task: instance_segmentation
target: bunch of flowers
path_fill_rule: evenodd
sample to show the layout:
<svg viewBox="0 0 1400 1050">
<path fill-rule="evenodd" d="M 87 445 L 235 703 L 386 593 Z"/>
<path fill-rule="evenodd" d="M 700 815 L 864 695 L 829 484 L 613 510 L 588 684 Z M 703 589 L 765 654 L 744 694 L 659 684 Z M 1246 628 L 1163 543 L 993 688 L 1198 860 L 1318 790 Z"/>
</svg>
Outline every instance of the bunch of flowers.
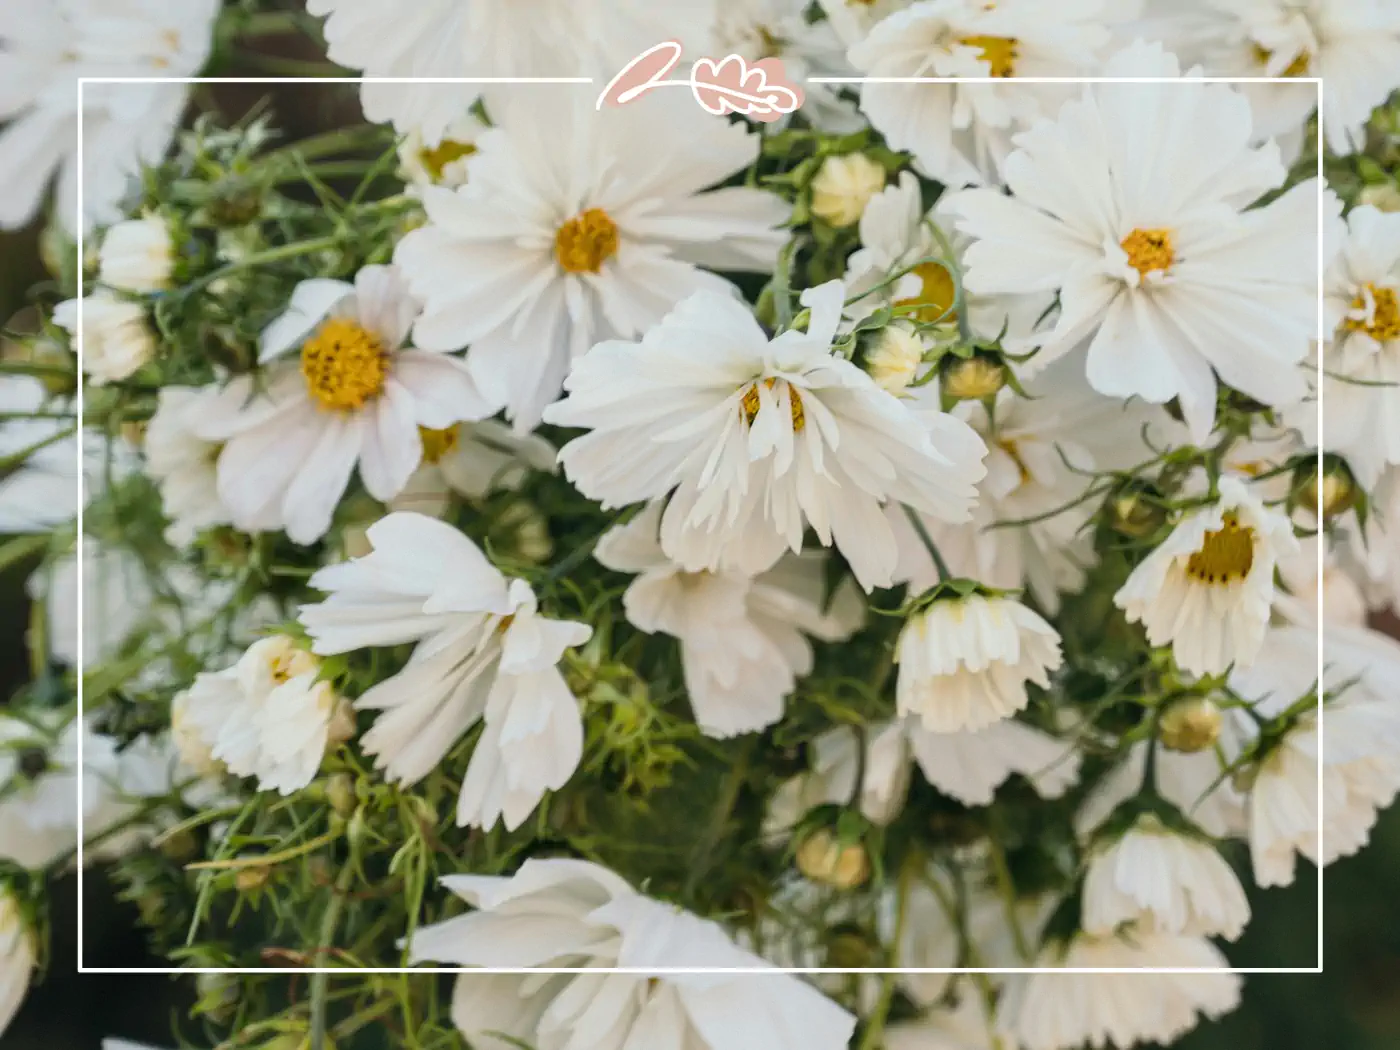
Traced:
<svg viewBox="0 0 1400 1050">
<path fill-rule="evenodd" d="M 1059 1050 L 1168 1041 L 1237 1005 L 1241 986 L 1220 948 L 1250 921 L 1246 887 L 1290 884 L 1300 856 L 1320 866 L 1357 851 L 1400 786 L 1400 647 L 1366 621 L 1400 599 L 1400 297 L 1400 11 L 1380 0 L 1145 3 L 936 0 L 719 0 L 709 3 L 308 0 L 307 12 L 210 3 L 45 6 L 33 23 L 0 18 L 0 222 L 27 221 L 59 167 L 35 322 L 9 339 L 0 368 L 0 563 L 29 566 L 31 679 L 0 710 L 0 1030 L 44 966 L 51 881 L 80 862 L 105 867 L 170 965 L 200 969 L 190 1045 L 588 1050 Z M 370 77 L 593 76 L 596 84 L 363 84 L 364 122 L 292 140 L 269 113 L 186 115 L 186 85 L 92 84 L 82 96 L 86 171 L 78 169 L 71 84 L 78 76 L 192 75 L 247 35 L 289 27 L 322 33 L 330 60 Z M 665 37 L 707 54 L 778 59 L 804 85 L 807 105 L 778 123 L 712 115 L 675 89 L 599 109 L 595 92 L 630 56 Z M 1326 78 L 1324 111 L 1313 82 L 1207 83 L 1201 76 Z M 1019 82 L 1093 76 L 1152 82 Z"/>
</svg>

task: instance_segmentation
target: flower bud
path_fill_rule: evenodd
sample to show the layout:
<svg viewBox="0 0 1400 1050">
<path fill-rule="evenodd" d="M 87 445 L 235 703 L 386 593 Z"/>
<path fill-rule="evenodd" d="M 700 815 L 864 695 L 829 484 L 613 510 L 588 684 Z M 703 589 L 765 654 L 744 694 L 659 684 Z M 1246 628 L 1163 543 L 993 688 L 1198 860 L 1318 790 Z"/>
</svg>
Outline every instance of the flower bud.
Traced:
<svg viewBox="0 0 1400 1050">
<path fill-rule="evenodd" d="M 1111 527 L 1120 534 L 1133 538 L 1140 538 L 1150 535 L 1166 521 L 1166 510 L 1140 491 L 1128 490 L 1112 498 L 1110 503 Z"/>
<path fill-rule="evenodd" d="M 979 353 L 965 359 L 951 356 L 945 359 L 941 377 L 942 391 L 947 397 L 957 400 L 981 400 L 992 397 L 1005 386 L 1008 378 L 1007 370 L 1004 364 L 993 356 Z"/>
<path fill-rule="evenodd" d="M 169 288 L 173 266 L 173 249 L 171 233 L 167 222 L 157 214 L 120 222 L 109 228 L 103 238 L 99 255 L 99 281 L 112 288 L 138 294 L 148 294 Z"/>
<path fill-rule="evenodd" d="M 327 802 L 336 813 L 343 817 L 348 817 L 354 812 L 358 803 L 353 779 L 349 774 L 340 773 L 334 775 L 327 780 L 325 788 Z"/>
<path fill-rule="evenodd" d="M 270 869 L 264 866 L 255 866 L 240 869 L 235 876 L 235 887 L 239 893 L 251 893 L 262 888 L 270 879 Z"/>
<path fill-rule="evenodd" d="M 1369 185 L 1363 188 L 1358 198 L 1359 203 L 1373 206 L 1382 212 L 1393 213 L 1400 212 L 1400 187 L 1392 182 Z"/>
<path fill-rule="evenodd" d="M 886 173 L 884 168 L 863 154 L 856 153 L 840 156 L 831 156 L 826 159 L 811 184 L 812 197 L 811 212 L 834 227 L 852 226 L 860 220 L 868 203 L 885 185 Z"/>
<path fill-rule="evenodd" d="M 1358 489 L 1345 463 L 1335 458 L 1325 464 L 1320 482 L 1315 463 L 1308 463 L 1303 469 L 1303 474 L 1298 492 L 1298 505 L 1315 515 L 1320 505 L 1324 520 L 1333 519 L 1355 506 L 1358 495 Z"/>
<path fill-rule="evenodd" d="M 869 857 L 861 843 L 841 844 L 830 831 L 822 829 L 811 834 L 798 849 L 796 856 L 797 867 L 808 879 L 844 890 L 854 889 L 865 883 L 870 873 Z"/>
<path fill-rule="evenodd" d="M 1159 722 L 1160 741 L 1169 750 L 1185 753 L 1199 752 L 1213 746 L 1219 737 L 1223 720 L 1222 713 L 1215 703 L 1206 698 L 1199 697 L 1185 700 L 1172 704 L 1162 715 Z"/>
<path fill-rule="evenodd" d="M 880 387 L 893 393 L 903 390 L 915 379 L 924 353 L 922 341 L 911 331 L 900 325 L 890 325 L 881 330 L 864 355 L 865 370 Z"/>
</svg>

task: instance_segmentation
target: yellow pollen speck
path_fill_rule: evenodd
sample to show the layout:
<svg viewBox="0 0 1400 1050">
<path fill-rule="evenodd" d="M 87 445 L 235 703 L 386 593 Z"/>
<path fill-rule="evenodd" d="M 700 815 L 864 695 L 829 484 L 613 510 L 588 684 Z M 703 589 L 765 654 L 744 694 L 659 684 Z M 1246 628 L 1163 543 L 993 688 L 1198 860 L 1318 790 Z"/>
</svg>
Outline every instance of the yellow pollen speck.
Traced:
<svg viewBox="0 0 1400 1050">
<path fill-rule="evenodd" d="M 761 404 L 756 382 L 749 387 L 743 396 L 740 408 L 741 415 L 748 425 L 752 425 L 760 410 Z M 796 388 L 789 386 L 791 422 L 794 432 L 800 432 L 805 427 L 805 411 L 801 397 Z M 769 378 L 762 381 L 770 391 L 775 387 L 776 378 Z"/>
<path fill-rule="evenodd" d="M 1308 72 L 1311 62 L 1311 56 L 1308 51 L 1304 50 L 1299 52 L 1293 60 L 1278 75 L 1289 78 L 1305 76 Z M 1253 49 L 1256 62 L 1262 67 L 1267 67 L 1272 60 L 1274 52 L 1256 44 Z"/>
<path fill-rule="evenodd" d="M 917 320 L 924 323 L 948 322 L 956 320 L 956 312 L 952 309 L 956 296 L 954 281 L 948 269 L 936 263 L 926 262 L 918 265 L 911 272 L 921 280 L 921 289 L 917 296 L 899 300 L 893 304 L 897 307 L 919 307 L 912 316 Z"/>
<path fill-rule="evenodd" d="M 555 254 L 561 268 L 570 273 L 599 273 L 604 262 L 617 253 L 619 245 L 619 232 L 616 224 L 602 208 L 590 208 L 562 224 L 557 232 L 555 240 Z"/>
<path fill-rule="evenodd" d="M 1185 573 L 1197 581 L 1212 584 L 1225 584 L 1244 579 L 1249 573 L 1253 564 L 1255 531 L 1247 526 L 1241 526 L 1233 512 L 1224 515 L 1221 528 L 1206 533 L 1202 547 L 1188 558 Z"/>
<path fill-rule="evenodd" d="M 423 451 L 422 462 L 435 464 L 458 447 L 460 440 L 460 424 L 443 429 L 437 429 L 422 427 L 418 428 Z"/>
<path fill-rule="evenodd" d="M 997 446 L 1011 458 L 1018 470 L 1020 484 L 1024 485 L 1032 481 L 1033 477 L 1021 456 L 1020 451 L 1015 441 L 1010 439 L 1001 439 L 996 441 Z"/>
<path fill-rule="evenodd" d="M 979 49 L 979 58 L 990 65 L 990 75 L 995 78 L 1005 78 L 1013 76 L 1016 62 L 1019 57 L 1018 39 L 992 36 L 979 35 L 962 38 L 959 42 L 963 45 Z"/>
<path fill-rule="evenodd" d="M 1163 229 L 1139 229 L 1132 231 L 1121 243 L 1121 247 L 1128 257 L 1128 264 L 1138 271 L 1144 278 L 1154 271 L 1166 272 L 1176 259 L 1170 231 Z"/>
<path fill-rule="evenodd" d="M 1394 289 L 1368 284 L 1362 294 L 1357 296 L 1352 305 L 1352 312 L 1360 316 L 1348 318 L 1343 327 L 1349 331 L 1363 331 L 1379 342 L 1400 339 L 1400 299 Z"/>
<path fill-rule="evenodd" d="M 380 338 L 353 321 L 331 317 L 304 343 L 301 353 L 301 369 L 309 391 L 322 407 L 332 410 L 357 410 L 382 391 L 387 372 L 387 356 Z"/>
<path fill-rule="evenodd" d="M 420 149 L 418 156 L 424 168 L 434 181 L 440 180 L 447 165 L 457 160 L 475 153 L 477 148 L 472 144 L 463 143 L 445 138 L 437 147 Z"/>
</svg>

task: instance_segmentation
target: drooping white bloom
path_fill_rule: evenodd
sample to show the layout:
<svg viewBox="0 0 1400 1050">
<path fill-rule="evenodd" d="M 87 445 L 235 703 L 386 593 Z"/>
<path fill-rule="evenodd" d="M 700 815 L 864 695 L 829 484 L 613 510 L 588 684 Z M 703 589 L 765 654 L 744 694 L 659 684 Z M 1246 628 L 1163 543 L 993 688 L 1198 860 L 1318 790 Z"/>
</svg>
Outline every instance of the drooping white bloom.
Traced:
<svg viewBox="0 0 1400 1050">
<path fill-rule="evenodd" d="M 1034 0 L 1006 0 L 992 5 L 975 0 L 921 0 L 882 19 L 847 55 L 860 72 L 871 77 L 946 77 L 989 78 L 988 85 L 872 82 L 861 85 L 861 109 L 893 148 L 912 152 L 919 167 L 930 177 L 953 186 L 997 181 L 1013 132 L 1050 113 L 1063 94 L 1057 86 L 1015 84 L 1016 76 L 1076 76 L 1092 71 L 1109 40 L 1103 0 L 1071 0 L 1049 7 Z"/>
<path fill-rule="evenodd" d="M 822 607 L 825 557 L 819 554 L 790 555 L 756 578 L 734 570 L 689 573 L 663 553 L 659 536 L 661 506 L 653 503 L 629 522 L 608 530 L 594 552 L 598 561 L 614 570 L 639 574 L 622 597 L 628 620 L 641 630 L 668 634 L 679 640 L 685 680 L 696 722 L 707 735 L 725 737 L 759 730 L 781 719 L 786 699 L 799 678 L 812 671 L 813 652 L 808 636 L 827 642 L 843 641 L 858 629 L 864 619 L 864 603 L 857 588 L 844 586 L 826 610 Z"/>
<path fill-rule="evenodd" d="M 17 1012 L 28 988 L 37 960 L 35 938 L 26 925 L 13 891 L 7 887 L 0 887 L 0 1035 L 4 1032 Z"/>
<path fill-rule="evenodd" d="M 1237 939 L 1250 917 L 1250 907 L 1237 875 L 1209 842 L 1170 829 L 1154 816 L 1142 817 L 1114 841 L 1092 854 L 1083 890 L 1083 928 L 1091 934 L 1106 935 L 1131 922 L 1160 933 Z"/>
<path fill-rule="evenodd" d="M 885 1035 L 884 1050 L 997 1050 L 995 1027 L 987 1013 L 982 994 L 965 983 L 960 989 L 953 1006 L 938 1006 L 916 1019 L 890 1024 Z"/>
<path fill-rule="evenodd" d="M 1150 645 L 1171 645 L 1177 665 L 1195 674 L 1220 674 L 1233 664 L 1247 665 L 1255 659 L 1263 640 L 1275 594 L 1274 573 L 1279 557 L 1297 550 L 1292 524 L 1285 515 L 1269 507 L 1239 479 L 1227 476 L 1219 479 L 1219 498 L 1212 504 L 1186 513 L 1169 534 L 1134 570 L 1113 600 L 1131 621 L 1144 623 Z"/>
<path fill-rule="evenodd" d="M 423 459 L 421 428 L 444 429 L 460 421 L 488 417 L 493 410 L 458 358 L 404 346 L 419 308 L 393 267 L 372 265 L 360 270 L 353 285 L 338 280 L 312 279 L 296 285 L 288 311 L 264 330 L 261 355 L 266 375 L 236 377 L 198 413 L 196 436 L 222 446 L 217 463 L 217 492 L 239 529 L 255 531 L 282 529 L 297 543 L 310 544 L 323 535 L 356 467 L 369 494 L 384 502 L 395 497 Z M 284 356 L 299 347 L 296 361 Z"/>
<path fill-rule="evenodd" d="M 831 348 L 841 321 L 844 287 L 835 281 L 803 292 L 801 303 L 811 312 L 808 329 L 784 331 L 771 341 L 745 305 L 707 291 L 688 298 L 638 343 L 613 341 L 600 344 L 577 362 L 566 384 L 569 396 L 546 413 L 549 422 L 591 430 L 564 447 L 559 457 L 567 475 L 584 493 L 610 507 L 670 496 L 661 521 L 661 543 L 668 556 L 691 572 L 729 567 L 753 574 L 770 568 L 785 548 L 800 552 L 805 528 L 813 528 L 823 545 L 837 545 L 866 589 L 890 584 L 898 555 L 892 531 L 881 507 L 894 501 L 946 520 L 966 520 L 985 448 L 966 424 L 939 412 L 916 413 Z"/>
<path fill-rule="evenodd" d="M 86 84 L 83 93 L 83 170 L 78 170 L 78 78 L 83 77 L 187 77 L 197 73 L 209 54 L 213 25 L 221 6 L 218 0 L 190 0 L 173 5 L 162 0 L 125 0 L 118 4 L 88 0 L 23 7 L 8 6 L 0 16 L 0 49 L 6 60 L 0 70 L 0 120 L 9 121 L 0 136 L 0 226 L 14 229 L 27 223 L 39 209 L 47 187 L 57 174 L 56 216 L 68 231 L 120 219 L 120 206 L 141 166 L 158 163 L 168 146 L 187 99 L 188 86 L 177 82 L 157 83 Z M 77 210 L 80 179 L 86 213 L 80 220 Z"/>
<path fill-rule="evenodd" d="M 1050 942 L 1036 962 L 1039 972 L 1014 978 L 999 1012 L 999 1024 L 1022 1050 L 1074 1050 L 1084 1045 L 1128 1048 L 1144 1042 L 1170 1043 L 1195 1026 L 1200 1017 L 1214 1019 L 1232 1010 L 1239 1002 L 1241 979 L 1228 969 L 1228 961 L 1207 939 L 1137 930 L 1125 936 L 1077 934 L 1068 943 Z M 1057 973 L 1060 968 L 1106 969 L 1210 968 L 1228 971 L 1217 973 Z"/>
<path fill-rule="evenodd" d="M 166 539 L 178 546 L 190 545 L 198 532 L 209 527 L 231 523 L 231 514 L 218 495 L 216 465 L 221 445 L 199 437 L 197 432 L 206 409 L 219 395 L 216 389 L 164 385 L 157 394 L 157 407 L 146 428 L 142 447 L 146 472 L 158 482 L 163 513 L 170 524 L 166 531 Z"/>
<path fill-rule="evenodd" d="M 755 161 L 760 139 L 740 124 L 717 120 L 674 92 L 657 92 L 622 108 L 593 109 L 590 99 L 518 86 L 488 100 L 495 126 L 477 139 L 477 151 L 466 160 L 469 180 L 455 190 L 428 186 L 421 192 L 429 221 L 400 241 L 394 257 L 426 307 L 413 332 L 418 346 L 442 351 L 468 347 L 467 366 L 482 392 L 524 432 L 536 426 L 545 407 L 556 399 L 570 364 L 601 340 L 637 338 L 683 298 L 702 289 L 732 296 L 733 285 L 699 266 L 731 271 L 768 271 L 783 240 L 788 205 L 769 192 L 743 186 L 709 189 Z"/>
<path fill-rule="evenodd" d="M 543 1050 L 616 1050 L 633 1047 L 727 1050 L 746 1045 L 773 1050 L 846 1050 L 856 1019 L 800 979 L 775 972 L 770 975 L 707 973 L 626 974 L 597 972 L 540 979 L 532 976 L 463 974 L 457 978 L 452 1007 L 453 1022 L 473 1045 L 492 1050 L 525 1044 Z M 443 885 L 478 910 L 416 931 L 409 945 L 411 962 L 431 961 L 469 967 L 591 966 L 634 968 L 763 968 L 767 963 L 735 945 L 719 925 L 638 893 L 607 869 L 581 860 L 531 859 L 511 877 L 459 875 L 443 878 Z"/>
<path fill-rule="evenodd" d="M 1021 134 L 1004 170 L 1012 197 L 991 189 L 964 192 L 947 205 L 960 230 L 975 241 L 965 252 L 966 288 L 976 294 L 1059 293 L 1060 311 L 1053 327 L 1039 336 L 1038 364 L 1048 363 L 1087 342 L 1086 370 L 1090 385 L 1105 395 L 1164 403 L 1176 397 L 1195 440 L 1203 441 L 1214 423 L 1217 379 L 1269 405 L 1288 405 L 1303 398 L 1306 388 L 1301 364 L 1316 333 L 1318 186 L 1306 181 L 1263 208 L 1247 206 L 1283 183 L 1286 173 L 1275 146 L 1253 147 L 1250 104 L 1225 84 L 1095 84 L 1049 120 Z M 1106 73 L 1178 76 L 1176 58 L 1150 45 L 1136 45 L 1110 62 Z M 1160 142 L 1139 143 L 1142 128 L 1162 129 Z"/>
<path fill-rule="evenodd" d="M 27 453 L 23 462 L 16 462 L 0 481 L 0 533 L 43 531 L 75 516 L 79 497 L 75 438 L 63 436 L 72 423 L 66 404 L 48 396 L 42 383 L 36 378 L 18 375 L 0 375 L 0 424 L 0 457 L 8 459 Z"/>
<path fill-rule="evenodd" d="M 172 235 L 168 223 L 158 214 L 148 214 L 139 218 L 122 221 L 112 226 L 104 233 L 99 254 L 99 281 L 106 286 L 129 293 L 144 294 L 156 292 L 168 287 L 173 267 L 173 252 Z"/>
<path fill-rule="evenodd" d="M 589 626 L 540 616 L 534 594 L 523 580 L 507 578 L 494 568 L 471 540 L 451 526 L 420 514 L 393 513 L 373 524 L 366 533 L 374 551 L 364 557 L 320 570 L 310 584 L 330 595 L 320 604 L 303 606 L 300 615 L 319 654 L 341 653 L 368 647 L 418 643 L 406 668 L 362 694 L 355 707 L 382 712 L 360 743 L 392 780 L 411 785 L 429 774 L 469 728 L 485 721 L 458 799 L 457 824 L 489 828 L 501 819 L 511 831 L 527 818 L 547 791 L 561 789 L 575 770 L 582 755 L 583 733 L 578 705 L 557 665 L 568 648 L 583 644 L 592 635 Z"/>
<path fill-rule="evenodd" d="M 917 717 L 925 729 L 939 734 L 982 729 L 1009 718 L 1028 704 L 1027 681 L 1044 688 L 1049 684 L 1048 672 L 1060 667 L 1062 659 L 1058 634 L 1043 618 L 1014 599 L 976 593 L 965 596 L 945 596 L 910 615 L 900 634 L 895 659 L 899 666 L 895 700 L 900 714 Z"/>
<path fill-rule="evenodd" d="M 328 16 L 323 29 L 331 60 L 365 74 L 360 96 L 366 116 L 374 122 L 392 121 L 400 132 L 417 132 L 428 146 L 437 146 L 483 91 L 482 83 L 376 83 L 374 78 L 594 77 L 605 83 L 636 55 L 662 40 L 677 39 L 706 55 L 715 0 L 675 0 L 663 9 L 642 0 L 540 0 L 523 7 L 505 6 L 485 0 L 427 0 L 408 9 L 387 8 L 376 0 L 308 0 L 307 9 L 313 15 Z M 585 85 L 551 86 L 552 97 L 585 96 L 590 107 L 599 88 Z"/>
<path fill-rule="evenodd" d="M 53 313 L 54 322 L 74 336 L 74 349 L 79 353 L 83 370 L 94 385 L 116 382 L 129 377 L 154 358 L 157 348 L 155 335 L 142 304 L 100 288 L 82 300 L 72 299 L 58 304 Z M 79 330 L 79 310 L 82 315 L 81 334 Z"/>
</svg>

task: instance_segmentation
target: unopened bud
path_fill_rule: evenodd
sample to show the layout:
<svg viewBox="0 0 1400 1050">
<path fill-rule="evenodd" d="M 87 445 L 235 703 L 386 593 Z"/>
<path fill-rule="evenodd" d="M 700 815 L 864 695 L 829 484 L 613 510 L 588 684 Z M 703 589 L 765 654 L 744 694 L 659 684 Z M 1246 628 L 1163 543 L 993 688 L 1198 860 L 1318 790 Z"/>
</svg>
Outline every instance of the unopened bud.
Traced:
<svg viewBox="0 0 1400 1050">
<path fill-rule="evenodd" d="M 1112 529 L 1123 535 L 1134 538 L 1140 538 L 1150 535 L 1164 523 L 1166 516 L 1165 509 L 1140 492 L 1130 491 L 1115 497 L 1110 504 Z"/>
<path fill-rule="evenodd" d="M 914 333 L 901 325 L 895 324 L 886 327 L 880 331 L 867 350 L 864 359 L 865 369 L 878 385 L 887 391 L 896 392 L 903 390 L 916 378 L 924 353 L 923 343 Z"/>
<path fill-rule="evenodd" d="M 860 220 L 870 200 L 884 188 L 887 173 L 881 165 L 860 153 L 827 157 L 811 184 L 812 197 L 811 212 L 833 226 L 844 227 L 853 225 Z"/>
<path fill-rule="evenodd" d="M 251 893 L 262 888 L 270 879 L 270 869 L 262 865 L 240 869 L 235 876 L 235 887 L 239 893 Z"/>
<path fill-rule="evenodd" d="M 1159 724 L 1161 743 L 1169 750 L 1186 753 L 1198 752 L 1213 746 L 1219 737 L 1223 720 L 1222 713 L 1215 703 L 1206 698 L 1193 698 L 1172 704 L 1162 715 Z"/>
<path fill-rule="evenodd" d="M 979 353 L 965 359 L 950 357 L 946 358 L 942 373 L 942 392 L 948 397 L 958 400 L 982 400 L 992 397 L 1006 385 L 1008 378 L 1006 366 L 994 357 Z"/>
<path fill-rule="evenodd" d="M 1355 506 L 1358 490 L 1348 468 L 1339 460 L 1324 466 L 1320 484 L 1316 466 L 1309 463 L 1298 494 L 1299 505 L 1315 515 L 1320 507 L 1324 519 L 1333 519 Z"/>
<path fill-rule="evenodd" d="M 799 848 L 796 855 L 797 868 L 808 878 L 838 889 L 847 890 L 860 887 L 870 875 L 869 857 L 860 843 L 842 845 L 830 831 L 818 830 L 808 837 Z"/>
</svg>

